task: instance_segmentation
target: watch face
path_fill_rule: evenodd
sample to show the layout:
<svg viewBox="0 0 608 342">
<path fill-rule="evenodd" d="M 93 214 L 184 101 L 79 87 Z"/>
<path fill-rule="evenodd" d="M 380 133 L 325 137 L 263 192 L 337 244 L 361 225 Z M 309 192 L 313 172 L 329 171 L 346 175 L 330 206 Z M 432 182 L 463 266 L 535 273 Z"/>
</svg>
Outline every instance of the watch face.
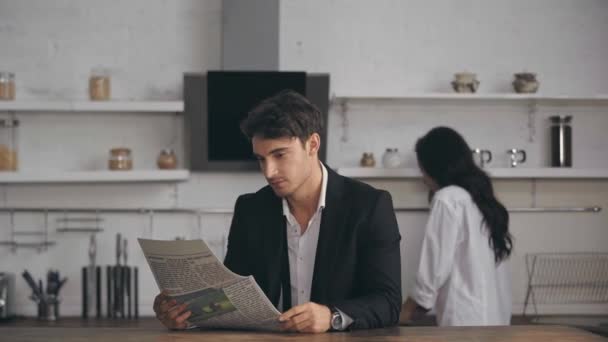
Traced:
<svg viewBox="0 0 608 342">
<path fill-rule="evenodd" d="M 333 329 L 338 330 L 342 328 L 342 317 L 339 312 L 334 312 L 332 315 L 331 325 Z"/>
</svg>

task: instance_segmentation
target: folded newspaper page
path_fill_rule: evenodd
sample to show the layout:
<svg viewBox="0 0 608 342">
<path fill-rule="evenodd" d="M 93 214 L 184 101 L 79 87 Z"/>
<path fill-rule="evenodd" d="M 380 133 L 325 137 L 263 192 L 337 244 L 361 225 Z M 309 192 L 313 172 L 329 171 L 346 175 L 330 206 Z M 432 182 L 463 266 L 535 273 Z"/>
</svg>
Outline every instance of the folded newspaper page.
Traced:
<svg viewBox="0 0 608 342">
<path fill-rule="evenodd" d="M 212 252 L 203 240 L 179 240 L 173 241 L 138 239 L 140 245 L 147 260 L 160 290 L 166 290 L 171 298 L 175 299 L 179 304 L 188 302 L 188 309 L 193 313 L 187 320 L 192 324 L 201 328 L 244 329 L 249 330 L 281 331 L 278 319 L 280 313 L 269 300 L 252 277 L 240 276 L 230 271 Z"/>
</svg>

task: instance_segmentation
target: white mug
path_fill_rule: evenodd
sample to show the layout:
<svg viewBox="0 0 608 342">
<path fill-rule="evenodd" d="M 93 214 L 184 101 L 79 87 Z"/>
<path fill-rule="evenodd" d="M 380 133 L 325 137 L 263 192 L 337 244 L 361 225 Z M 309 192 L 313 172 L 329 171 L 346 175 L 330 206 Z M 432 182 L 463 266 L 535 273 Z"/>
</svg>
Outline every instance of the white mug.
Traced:
<svg viewBox="0 0 608 342">
<path fill-rule="evenodd" d="M 513 168 L 518 166 L 518 164 L 524 163 L 526 160 L 526 153 L 523 149 L 519 149 L 513 148 L 506 151 L 509 156 L 510 166 L 511 167 Z"/>
<path fill-rule="evenodd" d="M 483 168 L 485 164 L 490 163 L 492 160 L 492 155 L 491 151 L 477 148 L 472 150 L 471 151 L 475 162 L 479 167 Z"/>
</svg>

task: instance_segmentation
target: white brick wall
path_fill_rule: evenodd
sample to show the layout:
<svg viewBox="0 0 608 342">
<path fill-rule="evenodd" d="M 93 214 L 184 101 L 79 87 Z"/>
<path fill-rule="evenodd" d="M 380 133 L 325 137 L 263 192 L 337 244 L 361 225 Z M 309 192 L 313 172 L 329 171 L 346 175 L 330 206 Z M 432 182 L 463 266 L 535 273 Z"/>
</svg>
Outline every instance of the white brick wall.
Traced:
<svg viewBox="0 0 608 342">
<path fill-rule="evenodd" d="M 467 1 L 451 4 L 435 1 L 285 1 L 281 3 L 281 69 L 331 72 L 333 94 L 398 95 L 408 92 L 446 91 L 453 72 L 466 69 L 478 72 L 483 92 L 508 91 L 512 73 L 524 69 L 538 71 L 543 93 L 608 93 L 608 45 L 601 39 L 608 30 L 608 9 L 605 1 L 546 0 L 534 2 Z M 17 72 L 18 99 L 87 99 L 87 80 L 93 67 L 106 67 L 111 71 L 113 99 L 181 99 L 182 72 L 220 68 L 221 2 L 196 0 L 78 1 L 0 0 L 0 69 Z M 524 147 L 530 154 L 529 166 L 546 164 L 546 116 L 559 111 L 574 113 L 574 156 L 576 166 L 607 167 L 605 130 L 608 126 L 606 108 L 541 108 L 536 118 L 537 134 L 535 142 L 528 142 L 527 108 L 519 105 L 456 106 L 420 103 L 406 106 L 365 105 L 351 107 L 346 143 L 340 140 L 344 132 L 336 107 L 332 109 L 329 126 L 329 162 L 331 166 L 355 165 L 362 151 L 371 149 L 379 160 L 384 147 L 395 146 L 407 153 L 412 166 L 412 143 L 427 129 L 438 124 L 451 124 L 467 135 L 471 144 L 496 150 L 497 163 L 505 160 L 497 154 L 508 147 Z M 168 146 L 176 149 L 182 165 L 184 160 L 182 118 L 160 114 L 151 115 L 75 113 L 22 114 L 20 148 L 22 169 L 92 169 L 104 167 L 109 147 L 120 144 L 132 146 L 136 168 L 152 168 L 159 149 Z M 0 186 L 0 204 L 5 206 L 170 207 L 232 207 L 238 194 L 253 191 L 265 184 L 260 174 L 211 174 L 194 174 L 188 182 L 177 184 Z M 522 303 L 525 283 L 523 257 L 526 252 L 591 250 L 608 251 L 607 217 L 605 211 L 600 214 L 514 214 L 512 228 L 516 238 L 516 251 L 513 259 L 515 304 Z M 188 215 L 160 215 L 155 218 L 152 232 L 146 215 L 112 215 L 105 217 L 105 232 L 98 235 L 100 264 L 114 263 L 114 238 L 117 231 L 129 238 L 129 259 L 141 269 L 141 314 L 149 314 L 156 289 L 135 237 L 173 238 L 178 235 L 190 238 L 205 237 L 219 255 L 223 254 L 229 215 L 204 216 L 202 229 Z M 80 267 L 87 262 L 87 235 L 55 233 L 56 223 L 51 217 L 51 238 L 59 244 L 43 254 L 20 249 L 16 254 L 0 247 L 0 270 L 20 273 L 26 267 L 38 278 L 50 267 L 60 268 L 70 279 L 63 295 L 62 314 L 80 314 Z M 550 205 L 598 205 L 608 208 L 608 183 L 592 181 L 499 181 L 495 187 L 507 206 Z M 403 238 L 404 290 L 408 290 L 417 266 L 419 242 L 423 232 L 425 214 L 398 214 Z M 391 190 L 396 206 L 425 206 L 426 192 L 417 181 L 373 181 L 374 185 Z M 35 315 L 35 309 L 23 280 L 18 278 L 18 313 Z M 41 226 L 39 214 L 18 217 L 20 227 Z M 0 214 L 0 240 L 8 233 L 7 216 Z M 567 311 L 608 311 L 604 307 L 567 307 Z"/>
<path fill-rule="evenodd" d="M 479 91 L 484 93 L 510 92 L 513 73 L 525 70 L 538 73 L 542 92 L 553 94 L 592 94 L 608 92 L 608 69 L 605 62 L 608 56 L 605 34 L 608 30 L 608 4 L 604 1 L 593 0 L 581 1 L 573 0 L 537 1 L 515 0 L 503 2 L 499 1 L 469 0 L 453 2 L 438 0 L 380 0 L 371 5 L 365 0 L 319 0 L 305 1 L 290 0 L 281 2 L 280 65 L 282 69 L 302 69 L 310 71 L 332 72 L 333 89 L 337 95 L 400 95 L 411 93 L 451 91 L 450 84 L 454 73 L 464 70 L 476 72 L 481 83 Z"/>
<path fill-rule="evenodd" d="M 88 99 L 88 79 L 92 69 L 101 67 L 109 70 L 112 78 L 112 97 L 116 99 L 181 99 L 182 73 L 186 71 L 199 71 L 220 67 L 220 47 L 221 1 L 207 1 L 189 0 L 179 1 L 153 0 L 117 1 L 69 0 L 51 1 L 37 0 L 11 1 L 5 0 L 0 3 L 0 38 L 2 49 L 1 69 L 16 71 L 18 98 L 55 98 Z"/>
</svg>

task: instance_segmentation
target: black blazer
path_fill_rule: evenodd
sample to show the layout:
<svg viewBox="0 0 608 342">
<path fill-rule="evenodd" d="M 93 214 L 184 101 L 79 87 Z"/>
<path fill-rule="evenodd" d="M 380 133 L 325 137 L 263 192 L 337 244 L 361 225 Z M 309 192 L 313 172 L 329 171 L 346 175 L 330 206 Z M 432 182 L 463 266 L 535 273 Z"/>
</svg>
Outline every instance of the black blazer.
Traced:
<svg viewBox="0 0 608 342">
<path fill-rule="evenodd" d="M 328 181 L 326 195 L 326 205 L 323 209 L 315 261 L 310 301 L 329 306 L 335 306 L 355 320 L 350 327 L 354 329 L 379 328 L 397 324 L 402 300 L 401 289 L 400 236 L 390 194 L 360 182 L 341 176 L 328 168 Z M 279 301 L 283 279 L 289 279 L 288 272 L 289 268 L 286 237 L 286 220 L 282 211 L 282 199 L 276 196 L 271 187 L 267 186 L 255 193 L 242 195 L 237 199 L 229 236 L 225 265 L 234 272 L 241 275 L 252 275 L 275 307 Z M 283 291 L 289 296 L 289 291 Z"/>
</svg>

